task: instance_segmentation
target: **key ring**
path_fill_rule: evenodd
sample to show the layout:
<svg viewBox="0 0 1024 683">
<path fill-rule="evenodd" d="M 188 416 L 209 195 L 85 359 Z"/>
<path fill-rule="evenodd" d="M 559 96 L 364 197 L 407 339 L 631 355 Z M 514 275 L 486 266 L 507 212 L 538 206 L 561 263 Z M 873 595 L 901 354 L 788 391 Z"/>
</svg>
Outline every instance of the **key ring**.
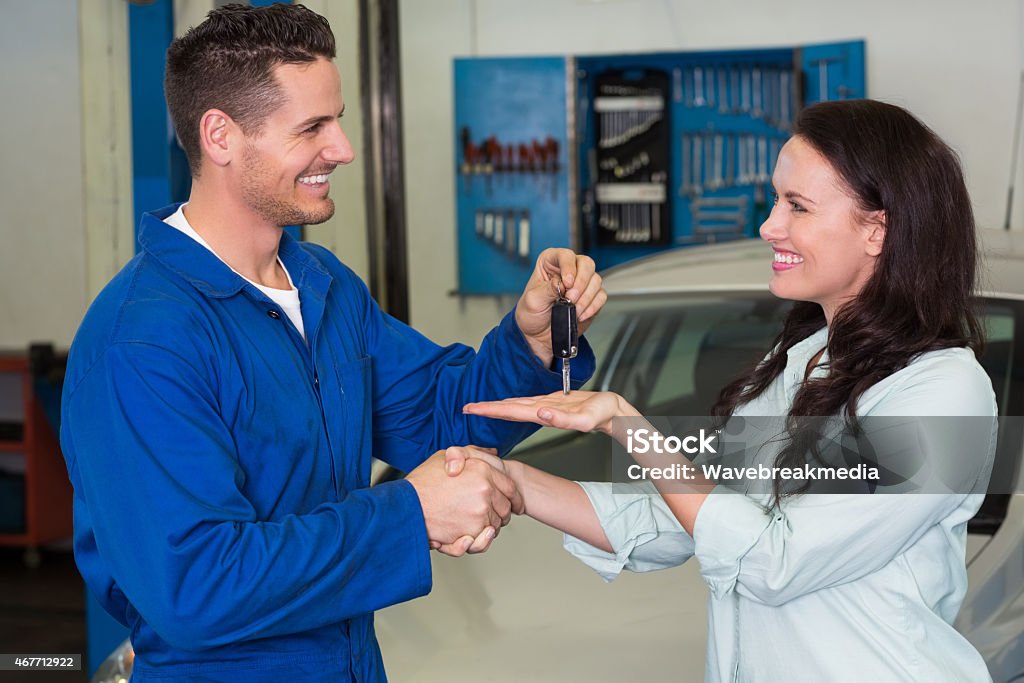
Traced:
<svg viewBox="0 0 1024 683">
<path fill-rule="evenodd" d="M 555 287 L 558 300 L 564 300 L 565 298 L 562 293 L 561 284 L 561 278 L 553 281 Z"/>
</svg>

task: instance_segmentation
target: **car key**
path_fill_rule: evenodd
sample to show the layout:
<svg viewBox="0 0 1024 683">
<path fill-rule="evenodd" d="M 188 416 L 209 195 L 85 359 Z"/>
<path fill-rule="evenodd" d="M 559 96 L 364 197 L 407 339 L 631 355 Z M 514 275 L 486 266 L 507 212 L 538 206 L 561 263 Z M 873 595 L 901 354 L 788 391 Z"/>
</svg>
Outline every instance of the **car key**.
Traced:
<svg viewBox="0 0 1024 683">
<path fill-rule="evenodd" d="M 570 394 L 570 359 L 576 357 L 579 345 L 578 336 L 578 325 L 576 307 L 573 303 L 559 293 L 559 297 L 552 306 L 551 313 L 551 332 L 552 350 L 554 357 L 562 359 L 562 370 L 563 394 Z"/>
</svg>

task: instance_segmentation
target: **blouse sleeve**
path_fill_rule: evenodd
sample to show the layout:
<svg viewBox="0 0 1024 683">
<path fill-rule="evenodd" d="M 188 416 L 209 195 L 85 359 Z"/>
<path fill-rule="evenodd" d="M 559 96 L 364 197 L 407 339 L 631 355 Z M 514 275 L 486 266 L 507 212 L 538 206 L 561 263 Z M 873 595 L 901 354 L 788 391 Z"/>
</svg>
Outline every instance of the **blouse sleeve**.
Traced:
<svg viewBox="0 0 1024 683">
<path fill-rule="evenodd" d="M 583 482 L 579 485 L 584 489 L 615 552 L 609 553 L 568 534 L 564 536 L 564 548 L 593 569 L 606 581 L 612 581 L 624 569 L 639 572 L 653 571 L 680 565 L 694 554 L 694 541 L 682 528 L 652 484 L 646 482 L 639 484 L 620 484 Z"/>
</svg>

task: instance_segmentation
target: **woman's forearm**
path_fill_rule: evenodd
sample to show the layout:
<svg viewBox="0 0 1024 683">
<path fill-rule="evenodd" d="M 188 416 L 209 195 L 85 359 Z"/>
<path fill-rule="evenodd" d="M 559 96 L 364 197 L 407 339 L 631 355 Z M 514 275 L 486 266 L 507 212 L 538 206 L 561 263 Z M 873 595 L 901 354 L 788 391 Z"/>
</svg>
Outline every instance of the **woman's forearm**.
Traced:
<svg viewBox="0 0 1024 683">
<path fill-rule="evenodd" d="M 686 490 L 677 482 L 673 480 L 655 479 L 653 483 L 668 507 L 688 534 L 693 535 L 696 517 L 715 483 L 696 473 L 687 483 Z M 603 431 L 616 440 L 628 451 L 626 427 L 643 427 L 653 434 L 658 432 L 637 409 L 620 396 L 617 396 L 617 415 L 629 419 L 618 423 L 613 420 L 603 426 Z M 666 465 L 665 456 L 660 454 L 642 454 L 630 452 L 630 454 L 639 465 L 651 467 L 662 467 Z M 678 457 L 679 461 L 686 462 L 682 455 Z"/>
<path fill-rule="evenodd" d="M 524 500 L 527 515 L 547 525 L 571 535 L 607 552 L 614 552 L 599 521 L 596 513 L 586 493 L 580 485 L 573 481 L 550 474 L 517 461 L 507 461 L 506 467 L 519 488 Z"/>
</svg>

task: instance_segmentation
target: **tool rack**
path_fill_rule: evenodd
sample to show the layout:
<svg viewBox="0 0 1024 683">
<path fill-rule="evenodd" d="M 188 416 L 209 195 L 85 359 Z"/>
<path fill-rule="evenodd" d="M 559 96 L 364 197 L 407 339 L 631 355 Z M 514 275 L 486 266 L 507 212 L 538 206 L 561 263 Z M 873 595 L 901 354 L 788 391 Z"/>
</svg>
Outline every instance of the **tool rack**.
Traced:
<svg viewBox="0 0 1024 683">
<path fill-rule="evenodd" d="M 863 40 L 836 44 L 782 48 L 548 58 L 459 59 L 455 60 L 456 187 L 459 257 L 459 295 L 516 293 L 528 277 L 538 253 L 546 247 L 565 246 L 589 254 L 601 269 L 665 249 L 754 236 L 772 207 L 771 172 L 801 108 L 817 101 L 866 97 Z"/>
</svg>

